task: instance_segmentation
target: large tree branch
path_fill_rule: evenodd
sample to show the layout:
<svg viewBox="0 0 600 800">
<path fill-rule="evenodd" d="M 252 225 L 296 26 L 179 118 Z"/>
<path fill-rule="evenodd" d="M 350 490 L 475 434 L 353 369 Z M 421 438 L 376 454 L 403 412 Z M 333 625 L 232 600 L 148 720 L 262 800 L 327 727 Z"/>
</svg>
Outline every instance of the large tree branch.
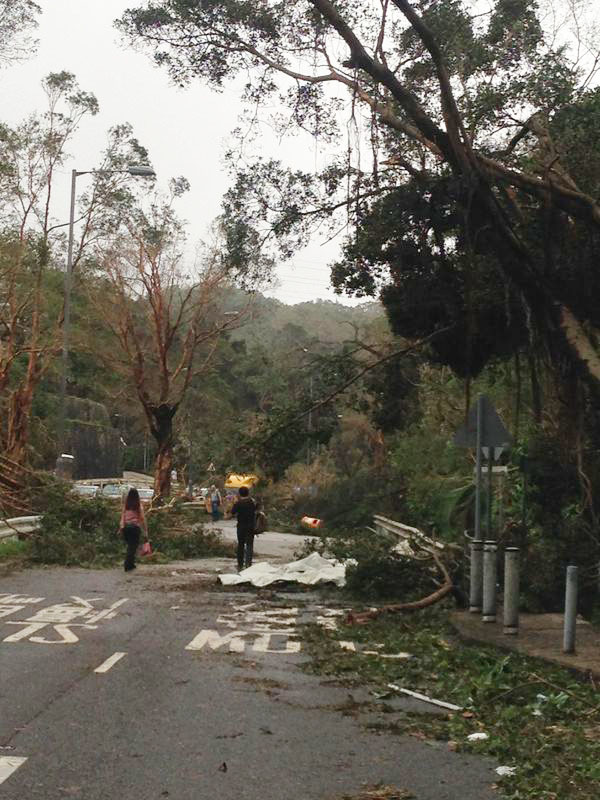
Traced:
<svg viewBox="0 0 600 800">
<path fill-rule="evenodd" d="M 455 100 L 449 76 L 439 45 L 433 33 L 415 11 L 407 0 L 391 0 L 400 9 L 420 38 L 430 54 L 435 67 L 440 87 L 443 114 L 446 127 L 456 158 L 463 170 L 468 173 L 472 168 L 473 156 L 468 136 L 464 128 L 461 115 Z"/>
<path fill-rule="evenodd" d="M 451 165 L 456 165 L 456 159 L 453 148 L 447 133 L 437 126 L 415 97 L 397 78 L 389 69 L 370 55 L 360 41 L 350 26 L 329 0 L 310 0 L 313 4 L 344 40 L 351 51 L 351 60 L 354 66 L 363 70 L 378 82 L 387 88 L 426 139 L 434 143 Z M 371 98 L 373 102 L 378 102 Z"/>
</svg>

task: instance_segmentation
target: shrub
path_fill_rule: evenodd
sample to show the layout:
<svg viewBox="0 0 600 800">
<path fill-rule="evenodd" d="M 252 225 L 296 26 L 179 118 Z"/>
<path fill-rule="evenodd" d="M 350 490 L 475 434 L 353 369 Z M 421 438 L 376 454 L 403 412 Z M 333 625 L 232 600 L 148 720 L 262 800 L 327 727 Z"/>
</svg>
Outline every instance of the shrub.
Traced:
<svg viewBox="0 0 600 800">
<path fill-rule="evenodd" d="M 125 546 L 119 531 L 120 508 L 103 498 L 84 499 L 72 493 L 68 484 L 60 481 L 50 480 L 39 488 L 41 504 L 46 510 L 42 517 L 40 530 L 32 537 L 30 549 L 30 560 L 36 563 L 101 567 L 115 564 L 123 558 Z M 223 543 L 215 532 L 204 533 L 201 525 L 190 526 L 188 510 L 176 508 L 148 514 L 149 537 L 156 555 L 171 559 L 180 559 L 231 555 L 231 546 Z"/>
<path fill-rule="evenodd" d="M 364 600 L 396 600 L 407 602 L 426 596 L 434 589 L 431 573 L 424 565 L 414 560 L 392 552 L 387 554 L 377 553 L 361 559 L 354 565 L 348 565 L 346 572 L 346 588 L 353 595 Z"/>
<path fill-rule="evenodd" d="M 158 552 L 168 558 L 177 559 L 218 557 L 233 556 L 233 545 L 223 542 L 219 534 L 214 531 L 204 531 L 201 525 L 196 525 L 193 529 L 183 532 L 170 532 L 166 530 L 150 536 L 154 552 Z"/>
<path fill-rule="evenodd" d="M 99 566 L 104 566 L 114 562 L 122 554 L 123 544 L 118 532 L 119 511 L 103 498 L 83 499 L 71 493 L 67 484 L 57 484 L 48 491 L 47 511 L 42 515 L 41 528 L 32 539 L 31 544 L 30 557 L 33 562 L 49 564 Z"/>
</svg>

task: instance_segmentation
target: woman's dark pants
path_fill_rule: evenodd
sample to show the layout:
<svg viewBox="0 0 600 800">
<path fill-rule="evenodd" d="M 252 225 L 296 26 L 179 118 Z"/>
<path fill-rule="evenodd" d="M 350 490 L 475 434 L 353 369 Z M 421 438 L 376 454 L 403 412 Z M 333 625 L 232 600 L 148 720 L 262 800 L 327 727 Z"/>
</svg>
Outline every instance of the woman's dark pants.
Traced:
<svg viewBox="0 0 600 800">
<path fill-rule="evenodd" d="M 237 550 L 237 556 L 238 568 L 241 569 L 252 565 L 253 553 L 254 532 L 252 530 L 240 529 L 238 527 L 237 532 L 238 545 Z"/>
<path fill-rule="evenodd" d="M 219 520 L 219 505 L 218 501 L 211 501 L 211 510 L 212 518 L 215 522 Z"/>
<path fill-rule="evenodd" d="M 135 558 L 141 535 L 141 531 L 139 527 L 134 525 L 126 525 L 123 529 L 123 537 L 127 545 L 126 558 L 125 556 L 124 567 L 125 571 L 129 571 L 135 569 Z"/>
</svg>

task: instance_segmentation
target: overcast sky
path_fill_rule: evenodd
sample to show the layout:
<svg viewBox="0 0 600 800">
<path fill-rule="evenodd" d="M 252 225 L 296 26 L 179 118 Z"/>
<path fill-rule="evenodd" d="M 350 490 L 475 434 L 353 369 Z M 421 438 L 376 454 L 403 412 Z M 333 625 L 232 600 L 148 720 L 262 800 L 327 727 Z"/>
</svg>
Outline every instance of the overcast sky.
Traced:
<svg viewBox="0 0 600 800">
<path fill-rule="evenodd" d="M 46 100 L 39 83 L 47 73 L 67 70 L 75 74 L 82 88 L 95 94 L 100 104 L 100 112 L 96 117 L 85 120 L 70 148 L 72 158 L 65 166 L 56 195 L 54 215 L 59 221 L 68 216 L 68 176 L 71 169 L 85 170 L 95 167 L 106 142 L 106 130 L 116 124 L 130 121 L 138 139 L 148 149 L 161 185 L 166 188 L 169 178 L 184 175 L 191 182 L 191 190 L 181 201 L 179 212 L 189 223 L 189 235 L 192 242 L 205 238 L 212 220 L 219 214 L 221 196 L 229 184 L 223 160 L 240 108 L 240 98 L 233 88 L 218 95 L 197 82 L 183 91 L 172 86 L 165 71 L 154 67 L 149 57 L 129 49 L 121 42 L 112 22 L 127 8 L 139 4 L 134 0 L 37 0 L 43 11 L 37 33 L 39 44 L 38 53 L 26 62 L 3 69 L 0 75 L 1 116 L 7 123 L 15 123 L 31 112 L 44 110 Z M 315 243 L 279 269 L 281 287 L 271 294 L 288 303 L 321 298 L 339 299 L 328 289 L 329 275 L 327 264 L 337 253 L 336 245 Z M 263 145 L 265 155 L 294 159 L 294 166 L 310 170 L 320 158 L 312 143 L 306 139 L 280 145 L 266 130 Z"/>
</svg>

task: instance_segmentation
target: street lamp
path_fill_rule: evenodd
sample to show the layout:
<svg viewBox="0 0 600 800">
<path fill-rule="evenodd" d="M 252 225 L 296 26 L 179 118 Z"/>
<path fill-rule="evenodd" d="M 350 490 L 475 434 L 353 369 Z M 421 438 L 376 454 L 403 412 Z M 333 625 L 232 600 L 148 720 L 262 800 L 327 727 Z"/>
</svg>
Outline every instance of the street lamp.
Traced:
<svg viewBox="0 0 600 800">
<path fill-rule="evenodd" d="M 144 165 L 129 165 L 123 170 L 101 170 L 79 171 L 73 169 L 71 175 L 71 191 L 67 259 L 64 284 L 64 307 L 63 330 L 62 367 L 60 391 L 59 424 L 59 450 L 56 465 L 57 474 L 66 477 L 65 472 L 73 469 L 73 456 L 63 459 L 65 446 L 66 420 L 66 403 L 69 347 L 71 295 L 72 289 L 72 270 L 74 235 L 74 226 L 77 177 L 88 174 L 105 175 L 124 173 L 138 177 L 155 177 L 155 172 L 151 167 Z"/>
</svg>

